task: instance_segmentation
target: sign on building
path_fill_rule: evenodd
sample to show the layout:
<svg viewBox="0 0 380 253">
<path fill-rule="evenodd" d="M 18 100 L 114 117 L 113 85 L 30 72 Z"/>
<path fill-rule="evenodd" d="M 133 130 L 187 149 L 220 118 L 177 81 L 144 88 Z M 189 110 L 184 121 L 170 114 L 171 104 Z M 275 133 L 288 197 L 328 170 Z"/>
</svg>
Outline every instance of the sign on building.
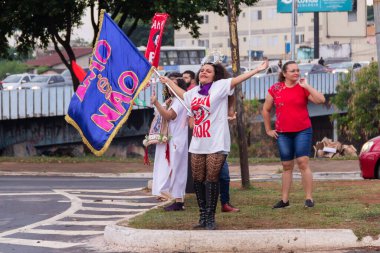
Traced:
<svg viewBox="0 0 380 253">
<path fill-rule="evenodd" d="M 313 12 L 345 12 L 352 11 L 353 0 L 298 0 L 298 13 Z M 282 13 L 292 13 L 292 4 L 293 0 L 277 0 L 277 12 Z"/>
</svg>

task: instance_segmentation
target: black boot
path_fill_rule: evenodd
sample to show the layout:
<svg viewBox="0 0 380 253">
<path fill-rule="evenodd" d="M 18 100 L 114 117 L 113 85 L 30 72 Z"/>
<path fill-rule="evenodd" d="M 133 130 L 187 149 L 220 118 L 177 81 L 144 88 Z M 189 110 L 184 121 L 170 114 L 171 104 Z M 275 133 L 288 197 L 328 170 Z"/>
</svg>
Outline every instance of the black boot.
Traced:
<svg viewBox="0 0 380 253">
<path fill-rule="evenodd" d="M 209 182 L 207 180 L 205 184 L 206 188 L 206 229 L 209 230 L 215 230 L 216 228 L 215 217 L 216 207 L 218 202 L 219 190 L 219 182 Z"/>
<path fill-rule="evenodd" d="M 206 201 L 205 186 L 204 182 L 202 182 L 194 181 L 194 188 L 196 195 L 197 201 L 199 208 L 200 215 L 199 218 L 199 224 L 193 227 L 196 229 L 203 228 L 207 227 L 206 226 Z"/>
</svg>

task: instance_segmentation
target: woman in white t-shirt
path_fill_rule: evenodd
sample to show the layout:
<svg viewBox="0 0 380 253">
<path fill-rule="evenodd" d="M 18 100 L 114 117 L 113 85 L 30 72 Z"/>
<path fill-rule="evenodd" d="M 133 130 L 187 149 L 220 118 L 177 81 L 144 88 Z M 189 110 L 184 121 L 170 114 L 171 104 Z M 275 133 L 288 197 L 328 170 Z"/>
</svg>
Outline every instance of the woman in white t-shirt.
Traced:
<svg viewBox="0 0 380 253">
<path fill-rule="evenodd" d="M 257 68 L 233 78 L 225 79 L 228 74 L 224 66 L 219 63 L 204 63 L 196 76 L 199 81 L 199 85 L 189 91 L 185 92 L 169 79 L 165 76 L 160 77 L 160 81 L 169 85 L 180 98 L 184 99 L 185 105 L 191 109 L 194 119 L 193 135 L 189 149 L 191 156 L 191 165 L 195 191 L 200 212 L 199 224 L 195 228 L 205 228 L 212 231 L 216 228 L 215 221 L 215 212 L 218 200 L 219 180 L 219 172 L 230 150 L 230 135 L 227 116 L 228 114 L 228 96 L 233 94 L 235 87 L 255 74 L 267 68 L 269 61 L 265 61 Z"/>
</svg>

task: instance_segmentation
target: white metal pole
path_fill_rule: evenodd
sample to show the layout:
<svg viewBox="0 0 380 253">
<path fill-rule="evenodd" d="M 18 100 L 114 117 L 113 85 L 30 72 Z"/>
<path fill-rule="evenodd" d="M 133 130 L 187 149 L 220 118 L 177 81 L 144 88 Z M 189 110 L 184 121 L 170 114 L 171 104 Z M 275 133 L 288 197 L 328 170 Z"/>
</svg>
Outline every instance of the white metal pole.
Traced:
<svg viewBox="0 0 380 253">
<path fill-rule="evenodd" d="M 376 42 L 377 54 L 377 58 L 378 64 L 380 61 L 380 0 L 375 0 L 373 1 L 374 17 L 376 33 Z M 380 63 L 378 67 L 378 75 L 380 79 L 380 65 Z"/>
<path fill-rule="evenodd" d="M 291 31 L 291 60 L 296 60 L 295 55 L 296 34 L 297 18 L 297 0 L 293 0 L 292 3 L 292 15 L 291 20 L 292 18 Z"/>
<path fill-rule="evenodd" d="M 248 12 L 249 12 L 248 16 L 249 20 L 248 19 L 249 24 L 249 28 L 248 35 L 249 35 L 248 42 L 248 69 L 251 70 L 251 8 L 249 5 Z"/>
<path fill-rule="evenodd" d="M 184 102 L 174 91 L 166 82 L 165 84 L 172 93 L 178 98 L 180 102 L 191 115 L 192 115 L 192 113 L 190 109 L 184 104 Z M 161 76 L 159 72 L 158 72 L 156 68 L 153 68 L 153 69 L 155 72 L 159 77 Z"/>
</svg>

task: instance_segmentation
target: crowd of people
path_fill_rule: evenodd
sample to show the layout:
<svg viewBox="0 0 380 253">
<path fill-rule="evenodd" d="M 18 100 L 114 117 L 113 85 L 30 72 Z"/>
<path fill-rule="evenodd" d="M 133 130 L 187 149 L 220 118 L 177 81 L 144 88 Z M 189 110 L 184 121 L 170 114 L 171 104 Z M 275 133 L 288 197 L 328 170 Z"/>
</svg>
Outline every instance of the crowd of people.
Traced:
<svg viewBox="0 0 380 253">
<path fill-rule="evenodd" d="M 221 212 L 236 212 L 240 210 L 230 204 L 229 188 L 230 184 L 229 168 L 226 160 L 231 145 L 228 121 L 234 118 L 233 102 L 229 97 L 233 96 L 235 87 L 268 67 L 268 61 L 264 61 L 261 65 L 254 69 L 235 77 L 230 77 L 224 66 L 218 62 L 207 62 L 203 64 L 197 74 L 191 71 L 186 71 L 182 74 L 176 73 L 160 77 L 160 82 L 169 86 L 168 96 L 164 104 L 160 104 L 155 96 L 151 96 L 151 103 L 156 107 L 156 112 L 169 122 L 170 139 L 167 144 L 157 144 L 154 165 L 152 194 L 163 200 L 174 199 L 173 203 L 165 207 L 164 211 L 183 211 L 187 176 L 192 176 L 194 188 L 199 209 L 199 221 L 193 228 L 212 230 L 216 229 L 215 215 L 219 196 L 221 203 Z M 324 96 L 312 87 L 305 79 L 301 78 L 297 62 L 289 61 L 282 65 L 278 81 L 269 88 L 262 112 L 266 132 L 269 137 L 276 139 L 283 168 L 281 200 L 274 205 L 274 209 L 289 207 L 289 194 L 292 182 L 293 166 L 296 162 L 302 173 L 302 182 L 305 193 L 305 207 L 310 208 L 314 206 L 312 195 L 313 183 L 312 172 L 309 166 L 309 160 L 312 136 L 312 127 L 307 108 L 308 101 L 318 104 L 325 102 Z M 276 120 L 272 129 L 270 112 L 275 108 Z M 191 167 L 191 175 L 188 175 L 188 163 Z M 189 131 L 193 134 L 188 135 Z"/>
</svg>

